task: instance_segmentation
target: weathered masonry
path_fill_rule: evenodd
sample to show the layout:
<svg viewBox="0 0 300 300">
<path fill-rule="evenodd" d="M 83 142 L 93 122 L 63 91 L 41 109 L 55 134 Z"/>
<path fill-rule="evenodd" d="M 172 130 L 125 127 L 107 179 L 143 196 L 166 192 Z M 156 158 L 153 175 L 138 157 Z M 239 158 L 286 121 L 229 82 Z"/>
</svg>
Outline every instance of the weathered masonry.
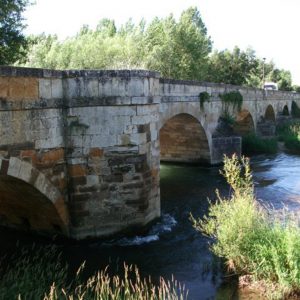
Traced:
<svg viewBox="0 0 300 300">
<path fill-rule="evenodd" d="M 240 152 L 240 136 L 251 131 L 261 135 L 274 135 L 275 123 L 290 116 L 292 101 L 300 105 L 300 95 L 295 93 L 249 89 L 233 86 L 162 79 L 156 72 L 134 70 L 110 71 L 60 71 L 6 67 L 0 67 L 0 224 L 47 232 L 60 232 L 77 239 L 110 235 L 135 226 L 141 227 L 160 215 L 159 171 L 160 160 L 184 162 L 219 163 L 224 153 Z M 242 110 L 237 113 L 237 124 L 233 135 L 223 133 L 220 118 L 222 111 L 222 104 L 218 94 L 238 89 L 244 98 Z M 211 96 L 210 101 L 205 103 L 202 109 L 199 104 L 199 93 L 206 91 Z"/>
</svg>

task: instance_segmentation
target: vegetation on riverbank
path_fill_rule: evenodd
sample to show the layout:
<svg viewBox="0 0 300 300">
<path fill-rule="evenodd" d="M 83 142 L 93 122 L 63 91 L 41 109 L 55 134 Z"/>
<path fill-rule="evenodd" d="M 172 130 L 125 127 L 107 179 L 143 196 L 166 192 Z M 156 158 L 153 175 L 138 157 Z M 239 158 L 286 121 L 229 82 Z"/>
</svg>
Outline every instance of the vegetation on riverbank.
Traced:
<svg viewBox="0 0 300 300">
<path fill-rule="evenodd" d="M 14 257 L 14 264 L 4 267 L 1 262 L 0 279 L 0 299 L 7 300 L 16 299 L 20 300 L 27 299 L 35 299 L 54 300 L 63 299 L 67 300 L 76 299 L 84 300 L 88 299 L 99 300 L 182 300 L 187 299 L 187 292 L 184 287 L 174 279 L 168 281 L 161 278 L 159 284 L 152 283 L 150 277 L 143 279 L 140 275 L 137 267 L 124 265 L 123 275 L 112 275 L 108 268 L 104 270 L 99 271 L 94 275 L 84 280 L 81 275 L 84 268 L 84 263 L 79 269 L 72 279 L 67 279 L 70 274 L 67 265 L 62 262 L 62 260 L 55 247 L 48 247 L 40 248 L 34 247 L 23 251 L 19 256 Z"/>
<path fill-rule="evenodd" d="M 276 153 L 278 149 L 277 140 L 276 138 L 262 138 L 258 136 L 253 133 L 251 133 L 247 135 L 242 137 L 242 152 L 244 155 L 265 154 L 272 154 Z"/>
<path fill-rule="evenodd" d="M 300 230 L 297 223 L 291 218 L 280 219 L 275 217 L 271 218 L 266 209 L 262 208 L 255 200 L 253 182 L 248 159 L 243 158 L 240 162 L 235 154 L 232 158 L 224 158 L 224 169 L 222 173 L 233 190 L 229 199 L 224 199 L 217 193 L 218 199 L 216 203 L 210 205 L 208 214 L 202 219 L 197 220 L 192 218 L 194 226 L 197 230 L 212 238 L 211 251 L 225 260 L 229 271 L 241 276 L 247 275 L 255 285 L 259 285 L 267 297 L 275 299 L 283 299 L 288 296 L 300 292 Z"/>
<path fill-rule="evenodd" d="M 298 153 L 300 153 L 300 121 L 296 120 L 298 121 L 293 121 L 293 122 L 282 125 L 277 128 L 277 133 L 279 141 L 283 141 L 286 148 L 293 152 Z"/>
</svg>

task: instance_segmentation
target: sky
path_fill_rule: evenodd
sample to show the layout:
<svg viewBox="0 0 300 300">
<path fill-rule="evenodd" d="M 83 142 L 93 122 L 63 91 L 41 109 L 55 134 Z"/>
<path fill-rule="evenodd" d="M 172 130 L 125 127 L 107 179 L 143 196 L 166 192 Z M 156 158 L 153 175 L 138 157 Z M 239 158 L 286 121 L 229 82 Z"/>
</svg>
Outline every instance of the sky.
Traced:
<svg viewBox="0 0 300 300">
<path fill-rule="evenodd" d="M 235 45 L 244 50 L 248 47 L 253 47 L 258 57 L 265 57 L 267 61 L 273 60 L 278 68 L 283 68 L 291 71 L 294 84 L 300 85 L 300 42 L 299 38 L 300 26 L 300 0 L 167 0 L 35 0 L 36 4 L 28 7 L 24 15 L 27 25 L 25 34 L 39 34 L 43 32 L 50 34 L 56 34 L 62 39 L 76 34 L 83 24 L 87 24 L 93 29 L 101 18 L 109 18 L 115 20 L 118 27 L 130 18 L 136 23 L 143 18 L 149 23 L 156 16 L 163 18 L 172 13 L 177 19 L 181 12 L 191 6 L 197 7 L 212 39 L 214 49 L 222 50 L 227 49 L 233 49 Z"/>
</svg>

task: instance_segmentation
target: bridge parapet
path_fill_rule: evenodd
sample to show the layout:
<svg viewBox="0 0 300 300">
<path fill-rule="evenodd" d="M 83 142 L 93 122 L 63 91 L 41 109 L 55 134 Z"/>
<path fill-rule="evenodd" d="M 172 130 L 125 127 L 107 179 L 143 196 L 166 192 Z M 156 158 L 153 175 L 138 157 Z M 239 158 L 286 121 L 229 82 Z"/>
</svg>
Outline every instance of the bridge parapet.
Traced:
<svg viewBox="0 0 300 300">
<path fill-rule="evenodd" d="M 178 101 L 199 101 L 199 94 L 202 92 L 206 92 L 212 96 L 211 101 L 221 101 L 219 95 L 227 92 L 234 91 L 238 91 L 242 94 L 245 101 L 277 100 L 300 100 L 300 94 L 292 92 L 286 91 L 281 91 L 265 90 L 227 84 L 222 84 L 206 82 L 179 80 L 160 78 L 160 89 L 159 91 L 163 102 Z"/>
</svg>

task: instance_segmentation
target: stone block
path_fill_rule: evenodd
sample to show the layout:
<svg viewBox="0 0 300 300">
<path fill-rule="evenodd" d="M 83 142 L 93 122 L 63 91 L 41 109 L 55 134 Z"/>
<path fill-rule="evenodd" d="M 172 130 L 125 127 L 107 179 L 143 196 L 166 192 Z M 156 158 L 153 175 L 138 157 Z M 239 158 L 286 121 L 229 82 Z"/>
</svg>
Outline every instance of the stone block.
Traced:
<svg viewBox="0 0 300 300">
<path fill-rule="evenodd" d="M 63 86 L 62 79 L 52 79 L 51 82 L 51 94 L 53 99 L 58 99 L 63 98 Z"/>
<path fill-rule="evenodd" d="M 131 78 L 131 79 L 128 84 L 128 92 L 130 96 L 137 96 L 142 97 L 140 96 L 145 96 L 144 85 L 144 79 L 140 78 Z"/>
<path fill-rule="evenodd" d="M 7 175 L 17 178 L 19 178 L 19 175 L 21 167 L 21 160 L 15 157 L 11 157 L 9 161 L 9 167 L 8 165 Z"/>
<path fill-rule="evenodd" d="M 55 164 L 64 160 L 64 150 L 63 148 L 59 148 L 59 149 L 50 150 L 46 152 L 43 153 L 40 158 L 40 163 L 47 165 L 50 163 L 51 164 Z"/>
<path fill-rule="evenodd" d="M 138 133 L 136 134 L 132 134 L 129 136 L 130 140 L 129 144 L 134 145 L 139 145 L 143 144 L 147 142 L 147 134 L 145 133 Z"/>
<path fill-rule="evenodd" d="M 52 98 L 51 83 L 51 79 L 39 79 L 39 97 L 43 99 L 50 99 Z"/>
<path fill-rule="evenodd" d="M 69 175 L 72 177 L 79 177 L 86 176 L 87 172 L 86 166 L 84 165 L 70 165 L 68 168 Z"/>
<path fill-rule="evenodd" d="M 31 181 L 32 173 L 32 167 L 30 163 L 23 161 L 21 161 L 21 164 L 18 178 L 28 183 Z"/>
<path fill-rule="evenodd" d="M 76 81 L 76 78 L 67 78 L 69 79 L 64 79 L 63 84 L 65 92 L 65 95 L 67 99 L 69 99 L 78 98 L 80 95 L 80 83 L 78 79 Z"/>
<path fill-rule="evenodd" d="M 8 95 L 9 99 L 14 100 L 20 100 L 24 98 L 25 85 L 24 84 L 24 78 L 22 77 L 13 77 L 9 79 L 9 89 Z"/>
<path fill-rule="evenodd" d="M 94 186 L 99 184 L 99 176 L 95 175 L 88 175 L 86 176 L 87 180 L 87 186 Z"/>
<path fill-rule="evenodd" d="M 8 97 L 9 87 L 9 78 L 7 77 L 1 77 L 0 75 L 0 98 L 2 98 L 6 99 Z"/>
<path fill-rule="evenodd" d="M 34 78 L 24 78 L 24 86 L 25 84 L 24 93 L 24 99 L 27 100 L 27 99 L 34 100 L 38 100 L 39 96 L 39 83 L 38 79 Z"/>
<path fill-rule="evenodd" d="M 99 97 L 99 83 L 97 79 L 90 79 L 85 81 L 86 89 L 85 87 L 86 93 L 86 97 Z"/>
<path fill-rule="evenodd" d="M 158 106 L 156 105 L 139 105 L 141 106 L 137 106 L 137 113 L 138 117 L 140 115 L 149 115 L 155 113 L 159 112 L 158 111 Z"/>
<path fill-rule="evenodd" d="M 92 157 L 97 157 L 101 158 L 102 157 L 104 152 L 103 149 L 99 148 L 91 148 L 89 152 L 89 156 Z"/>
</svg>

